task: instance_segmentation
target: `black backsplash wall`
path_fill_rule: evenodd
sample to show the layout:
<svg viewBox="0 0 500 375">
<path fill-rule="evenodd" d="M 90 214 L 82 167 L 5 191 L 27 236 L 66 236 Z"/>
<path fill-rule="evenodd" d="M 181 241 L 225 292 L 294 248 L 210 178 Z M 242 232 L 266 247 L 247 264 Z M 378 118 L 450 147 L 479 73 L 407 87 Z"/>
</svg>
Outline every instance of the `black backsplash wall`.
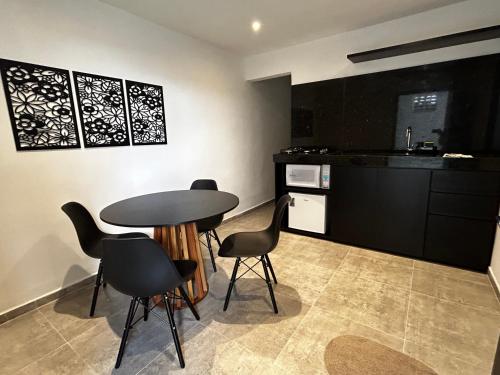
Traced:
<svg viewBox="0 0 500 375">
<path fill-rule="evenodd" d="M 400 150 L 406 148 L 405 133 L 408 126 L 412 127 L 412 143 L 432 140 L 441 152 L 461 152 L 491 154 L 500 154 L 500 54 L 485 56 L 349 77 L 292 86 L 292 145 L 325 145 L 340 150 L 370 150 L 377 151 Z"/>
</svg>

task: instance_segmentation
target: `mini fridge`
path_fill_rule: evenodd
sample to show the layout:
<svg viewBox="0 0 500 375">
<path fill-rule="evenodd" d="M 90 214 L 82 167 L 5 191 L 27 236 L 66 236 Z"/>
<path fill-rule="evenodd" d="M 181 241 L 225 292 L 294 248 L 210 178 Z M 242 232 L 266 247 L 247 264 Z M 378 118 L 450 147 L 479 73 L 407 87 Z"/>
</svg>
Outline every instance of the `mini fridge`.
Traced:
<svg viewBox="0 0 500 375">
<path fill-rule="evenodd" d="M 296 193 L 290 192 L 289 194 L 292 199 L 289 206 L 288 223 L 288 227 L 291 228 L 311 232 L 325 234 L 326 228 L 325 222 L 326 214 L 326 195 L 320 195 Z"/>
</svg>

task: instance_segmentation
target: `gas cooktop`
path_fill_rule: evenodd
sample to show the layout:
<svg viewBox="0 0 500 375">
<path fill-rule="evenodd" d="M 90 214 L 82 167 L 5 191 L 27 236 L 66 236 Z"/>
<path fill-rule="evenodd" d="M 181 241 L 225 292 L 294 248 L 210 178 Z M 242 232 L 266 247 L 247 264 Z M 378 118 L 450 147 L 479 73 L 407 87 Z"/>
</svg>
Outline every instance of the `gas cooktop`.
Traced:
<svg viewBox="0 0 500 375">
<path fill-rule="evenodd" d="M 331 151 L 328 147 L 320 146 L 294 146 L 284 149 L 283 149 L 279 152 L 286 154 L 326 154 L 331 153 Z"/>
</svg>

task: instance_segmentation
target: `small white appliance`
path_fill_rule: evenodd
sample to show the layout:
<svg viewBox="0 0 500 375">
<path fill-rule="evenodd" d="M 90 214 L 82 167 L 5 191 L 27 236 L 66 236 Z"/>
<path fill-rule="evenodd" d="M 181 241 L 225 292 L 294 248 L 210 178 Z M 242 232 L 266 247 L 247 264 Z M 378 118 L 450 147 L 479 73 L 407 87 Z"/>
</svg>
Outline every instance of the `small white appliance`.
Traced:
<svg viewBox="0 0 500 375">
<path fill-rule="evenodd" d="M 286 164 L 286 186 L 312 188 L 320 188 L 329 189 L 330 183 L 330 165 L 314 165 L 292 164 Z"/>
<path fill-rule="evenodd" d="M 326 204 L 326 195 L 320 195 L 306 194 L 290 192 L 291 201 L 289 205 L 288 214 L 288 226 L 295 229 L 317 233 L 325 234 L 326 230 L 325 220 Z"/>
</svg>

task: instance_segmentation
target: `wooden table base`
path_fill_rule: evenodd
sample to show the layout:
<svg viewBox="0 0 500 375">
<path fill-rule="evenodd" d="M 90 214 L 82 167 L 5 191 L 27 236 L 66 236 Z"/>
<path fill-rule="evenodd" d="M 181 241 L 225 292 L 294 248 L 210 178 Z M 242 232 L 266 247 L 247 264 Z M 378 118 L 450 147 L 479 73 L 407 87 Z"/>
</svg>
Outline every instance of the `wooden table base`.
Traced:
<svg viewBox="0 0 500 375">
<path fill-rule="evenodd" d="M 197 229 L 195 223 L 183 224 L 175 226 L 154 227 L 154 239 L 158 241 L 163 247 L 169 256 L 174 260 L 194 260 L 198 263 L 194 276 L 194 280 L 187 282 L 187 293 L 192 302 L 196 303 L 202 300 L 208 294 L 208 286 L 202 257 Z M 185 307 L 179 298 L 176 303 L 177 308 Z M 154 299 L 156 304 L 159 302 L 156 296 Z"/>
</svg>

